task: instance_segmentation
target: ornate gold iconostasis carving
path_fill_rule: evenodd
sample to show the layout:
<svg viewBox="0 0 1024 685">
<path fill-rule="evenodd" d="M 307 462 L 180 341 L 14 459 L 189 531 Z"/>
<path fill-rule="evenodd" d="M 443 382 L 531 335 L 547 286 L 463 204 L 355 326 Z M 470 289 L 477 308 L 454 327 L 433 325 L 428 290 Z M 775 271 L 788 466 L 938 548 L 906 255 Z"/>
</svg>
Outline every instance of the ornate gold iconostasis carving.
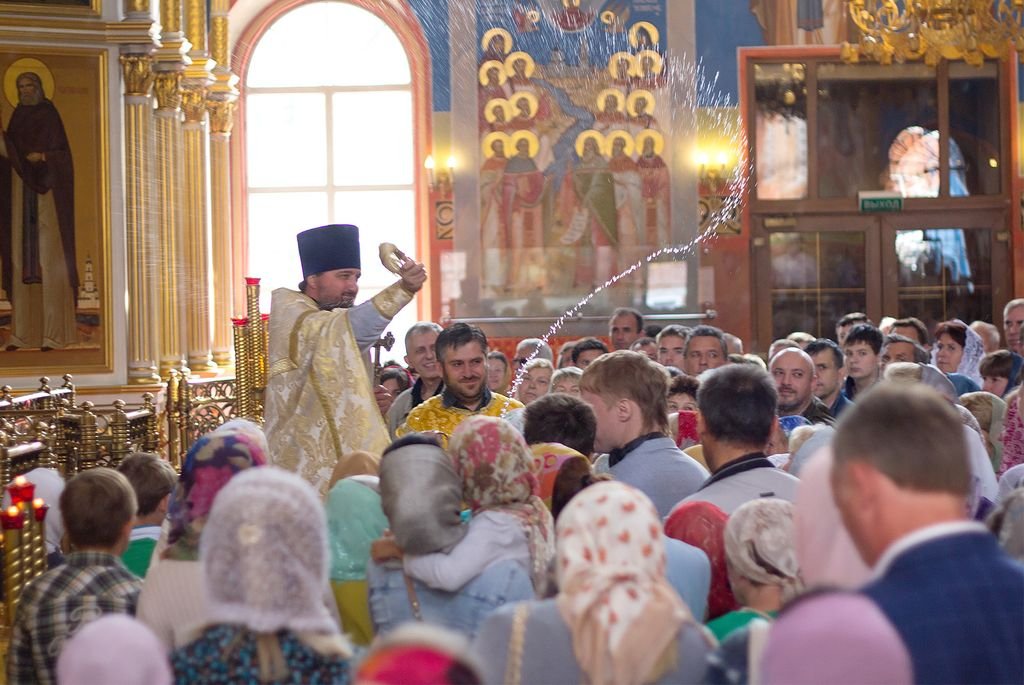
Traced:
<svg viewBox="0 0 1024 685">
<path fill-rule="evenodd" d="M 31 387 L 32 379 L 57 368 L 72 371 L 83 384 L 106 387 L 157 384 L 170 368 L 185 369 L 188 351 L 198 346 L 209 359 L 215 335 L 208 322 L 197 338 L 185 311 L 187 279 L 167 280 L 166 273 L 208 273 L 230 258 L 231 241 L 210 240 L 213 226 L 230 224 L 229 154 L 215 143 L 231 134 L 238 95 L 237 78 L 225 65 L 230 63 L 227 3 L 173 0 L 151 7 L 149 0 L 59 0 L 42 4 L 0 0 L 0 75 L 9 72 L 0 102 L 0 128 L 9 141 L 4 147 L 25 154 L 18 167 L 0 152 L 0 291 L 0 380 L 15 387 Z M 24 149 L 10 143 L 10 135 L 20 135 L 20 120 L 41 121 L 44 113 L 53 131 L 63 130 L 71 175 L 66 194 L 41 187 L 33 189 L 42 200 L 38 214 L 52 224 L 33 232 L 15 227 L 32 223 L 21 210 L 10 212 L 12 194 L 25 185 L 15 169 L 31 164 L 58 164 L 58 150 Z M 188 208 L 202 220 L 197 231 L 215 254 L 182 249 Z M 199 127 L 191 140 L 197 159 L 210 172 L 197 179 L 185 172 L 185 131 L 190 122 Z M 229 340 L 208 370 L 231 366 L 229 311 L 221 327 Z M 213 288 L 187 305 L 208 312 L 213 308 Z M 125 164 L 112 165 L 114 150 Z M 186 198 L 203 198 L 192 207 Z M 40 306 L 49 300 L 61 306 Z"/>
</svg>

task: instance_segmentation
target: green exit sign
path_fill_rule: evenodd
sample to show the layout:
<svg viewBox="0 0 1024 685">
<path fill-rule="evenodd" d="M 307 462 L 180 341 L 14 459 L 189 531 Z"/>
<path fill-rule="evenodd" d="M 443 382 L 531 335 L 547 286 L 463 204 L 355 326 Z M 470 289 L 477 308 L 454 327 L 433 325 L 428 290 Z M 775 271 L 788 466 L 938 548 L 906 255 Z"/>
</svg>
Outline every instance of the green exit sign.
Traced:
<svg viewBox="0 0 1024 685">
<path fill-rule="evenodd" d="M 872 213 L 901 212 L 903 208 L 903 197 L 897 193 L 882 191 L 865 191 L 858 193 L 859 207 L 860 212 L 865 213 Z"/>
</svg>

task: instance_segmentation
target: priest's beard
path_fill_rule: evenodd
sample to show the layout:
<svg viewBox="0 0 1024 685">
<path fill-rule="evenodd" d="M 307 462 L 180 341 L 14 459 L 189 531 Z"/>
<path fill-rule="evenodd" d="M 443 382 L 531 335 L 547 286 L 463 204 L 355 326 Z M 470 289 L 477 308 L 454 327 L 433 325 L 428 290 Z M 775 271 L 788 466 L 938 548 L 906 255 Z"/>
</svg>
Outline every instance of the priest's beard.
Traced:
<svg viewBox="0 0 1024 685">
<path fill-rule="evenodd" d="M 354 303 L 355 295 L 342 295 L 339 299 L 328 302 L 318 302 L 317 304 L 322 311 L 331 311 L 335 309 L 342 308 L 346 309 L 352 307 Z"/>
</svg>

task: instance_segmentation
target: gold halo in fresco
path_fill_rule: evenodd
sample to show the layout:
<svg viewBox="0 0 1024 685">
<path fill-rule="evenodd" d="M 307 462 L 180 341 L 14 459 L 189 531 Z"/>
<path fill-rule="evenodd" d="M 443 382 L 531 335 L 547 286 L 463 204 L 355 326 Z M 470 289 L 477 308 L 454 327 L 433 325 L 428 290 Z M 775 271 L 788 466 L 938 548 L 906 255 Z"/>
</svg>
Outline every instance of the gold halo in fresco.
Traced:
<svg viewBox="0 0 1024 685">
<path fill-rule="evenodd" d="M 527 92 L 523 92 L 515 94 L 511 99 L 511 106 L 517 116 L 518 115 L 519 105 L 522 100 L 526 100 L 528 104 L 528 109 L 529 117 L 531 118 L 535 117 L 539 109 L 539 102 L 537 97 L 533 93 Z"/>
<path fill-rule="evenodd" d="M 497 36 L 501 36 L 504 41 L 504 48 L 502 52 L 506 55 L 511 52 L 513 44 L 513 40 L 510 32 L 502 28 L 496 27 L 490 29 L 484 33 L 481 43 L 481 47 L 485 52 L 489 50 L 492 40 Z"/>
<path fill-rule="evenodd" d="M 643 50 L 637 54 L 637 57 L 639 68 L 642 72 L 644 58 L 650 58 L 652 62 L 652 67 L 651 72 L 655 74 L 661 74 L 664 67 L 664 58 L 657 52 L 653 50 Z"/>
<path fill-rule="evenodd" d="M 482 148 L 483 154 L 486 159 L 492 158 L 495 154 L 492 148 L 493 143 L 499 139 L 504 145 L 504 153 L 507 157 L 511 144 L 511 138 L 504 132 L 497 131 L 491 133 L 484 137 L 482 144 Z"/>
<path fill-rule="evenodd" d="M 525 61 L 526 65 L 524 72 L 527 78 L 531 78 L 535 72 L 536 68 L 534 60 L 528 53 L 521 51 L 516 51 L 507 56 L 504 63 L 507 76 L 511 77 L 515 75 L 513 66 L 517 60 L 521 59 Z"/>
<path fill-rule="evenodd" d="M 649 22 L 642 21 L 634 24 L 630 27 L 628 35 L 630 45 L 635 49 L 639 48 L 639 33 L 641 29 L 646 30 L 651 40 L 652 45 L 660 43 L 660 34 L 657 28 Z"/>
<path fill-rule="evenodd" d="M 610 132 L 606 135 L 606 147 L 605 154 L 610 158 L 613 154 L 613 149 L 615 141 L 620 139 L 625 141 L 624 152 L 626 156 L 632 156 L 635 149 L 635 145 L 633 137 L 626 131 L 618 129 Z"/>
<path fill-rule="evenodd" d="M 55 88 L 53 75 L 49 68 L 41 61 L 35 58 L 19 58 L 9 66 L 4 76 L 4 91 L 6 99 L 13 107 L 17 107 L 19 103 L 17 84 L 18 75 L 28 72 L 33 72 L 39 77 L 43 87 L 44 98 L 52 100 Z"/>
<path fill-rule="evenodd" d="M 614 96 L 616 100 L 615 110 L 621 113 L 625 111 L 625 103 L 626 99 L 621 90 L 613 88 L 609 88 L 600 92 L 597 99 L 597 106 L 600 112 L 607 112 L 606 102 L 609 96 Z"/>
<path fill-rule="evenodd" d="M 486 104 L 484 112 L 486 122 L 494 124 L 497 120 L 495 110 L 501 110 L 504 115 L 504 122 L 509 122 L 513 114 L 512 105 L 506 98 L 496 98 L 491 100 Z"/>
<path fill-rule="evenodd" d="M 602 152 L 605 148 L 605 139 L 603 135 L 597 131 L 590 129 L 579 134 L 575 142 L 575 147 L 578 157 L 583 158 L 584 146 L 585 142 L 590 139 L 594 139 L 597 144 L 598 150 Z"/>
<path fill-rule="evenodd" d="M 645 99 L 648 106 L 646 112 L 648 115 L 653 111 L 655 104 L 655 99 L 653 95 L 649 90 L 639 89 L 634 91 L 628 96 L 626 104 L 628 113 L 632 116 L 638 116 L 637 107 L 637 101 L 641 99 Z"/>
<path fill-rule="evenodd" d="M 613 79 L 619 79 L 618 66 L 620 60 L 626 60 L 629 64 L 627 75 L 634 77 L 639 76 L 639 64 L 635 55 L 627 52 L 618 52 L 609 57 L 608 71 Z"/>
<path fill-rule="evenodd" d="M 664 137 L 658 131 L 647 129 L 637 134 L 635 139 L 636 145 L 636 149 L 642 153 L 645 143 L 647 139 L 652 139 L 655 153 L 659 155 L 663 153 L 665 145 Z"/>
<path fill-rule="evenodd" d="M 538 137 L 533 132 L 524 130 L 512 134 L 511 139 L 512 147 L 514 150 L 518 150 L 517 146 L 520 140 L 526 139 L 529 144 L 529 155 L 531 158 L 535 158 L 539 151 L 540 145 Z"/>
<path fill-rule="evenodd" d="M 507 76 L 504 65 L 501 61 L 495 60 L 490 60 L 483 63 L 478 71 L 479 81 L 482 86 L 486 86 L 489 84 L 488 73 L 491 69 L 498 69 L 498 80 L 499 84 L 504 84 L 507 80 Z"/>
</svg>

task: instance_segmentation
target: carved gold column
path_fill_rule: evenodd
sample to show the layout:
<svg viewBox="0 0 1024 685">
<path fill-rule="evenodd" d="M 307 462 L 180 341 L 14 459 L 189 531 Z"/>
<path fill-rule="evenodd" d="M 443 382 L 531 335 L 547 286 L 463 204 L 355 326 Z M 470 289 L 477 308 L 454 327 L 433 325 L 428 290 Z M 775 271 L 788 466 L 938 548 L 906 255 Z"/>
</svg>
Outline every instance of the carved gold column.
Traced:
<svg viewBox="0 0 1024 685">
<path fill-rule="evenodd" d="M 210 53 L 217 66 L 213 70 L 214 82 L 208 90 L 206 103 L 210 122 L 210 180 L 213 280 L 213 361 L 222 366 L 230 364 L 233 344 L 231 322 L 233 295 L 236 279 L 233 275 L 231 230 L 230 138 L 238 95 L 237 85 L 238 79 L 229 68 L 230 60 L 228 26 L 228 0 L 213 0 L 211 6 L 209 40 Z"/>
<path fill-rule="evenodd" d="M 183 198 L 181 190 L 182 173 L 181 136 L 181 109 L 183 73 L 190 60 L 187 54 L 190 46 L 181 31 L 181 0 L 165 0 L 161 2 L 160 15 L 163 32 L 160 37 L 161 47 L 155 53 L 155 89 L 158 107 L 155 113 L 157 162 L 156 204 L 160 239 L 160 261 L 162 277 L 159 285 L 161 334 L 160 339 L 160 374 L 166 377 L 173 368 L 188 376 L 190 372 L 184 358 L 182 283 L 184 284 L 181 234 Z"/>
<path fill-rule="evenodd" d="M 184 192 L 185 285 L 184 294 L 187 327 L 186 335 L 189 367 L 195 372 L 216 370 L 211 355 L 210 303 L 211 297 L 210 229 L 208 163 L 208 137 L 206 111 L 206 93 L 213 80 L 211 72 L 215 65 L 207 53 L 206 0 L 186 0 L 185 9 L 186 38 L 191 44 L 190 63 L 185 70 L 182 85 L 184 164 L 185 173 Z"/>
<path fill-rule="evenodd" d="M 128 366 L 128 378 L 130 383 L 145 384 L 159 382 L 157 362 L 156 318 L 153 307 L 156 298 L 151 265 L 155 263 L 157 255 L 151 208 L 148 195 L 152 183 L 150 151 L 152 138 L 152 104 L 150 97 L 154 79 L 152 56 L 148 53 L 125 52 L 120 56 L 125 92 L 125 215 L 127 246 L 128 332 L 129 357 Z"/>
</svg>

